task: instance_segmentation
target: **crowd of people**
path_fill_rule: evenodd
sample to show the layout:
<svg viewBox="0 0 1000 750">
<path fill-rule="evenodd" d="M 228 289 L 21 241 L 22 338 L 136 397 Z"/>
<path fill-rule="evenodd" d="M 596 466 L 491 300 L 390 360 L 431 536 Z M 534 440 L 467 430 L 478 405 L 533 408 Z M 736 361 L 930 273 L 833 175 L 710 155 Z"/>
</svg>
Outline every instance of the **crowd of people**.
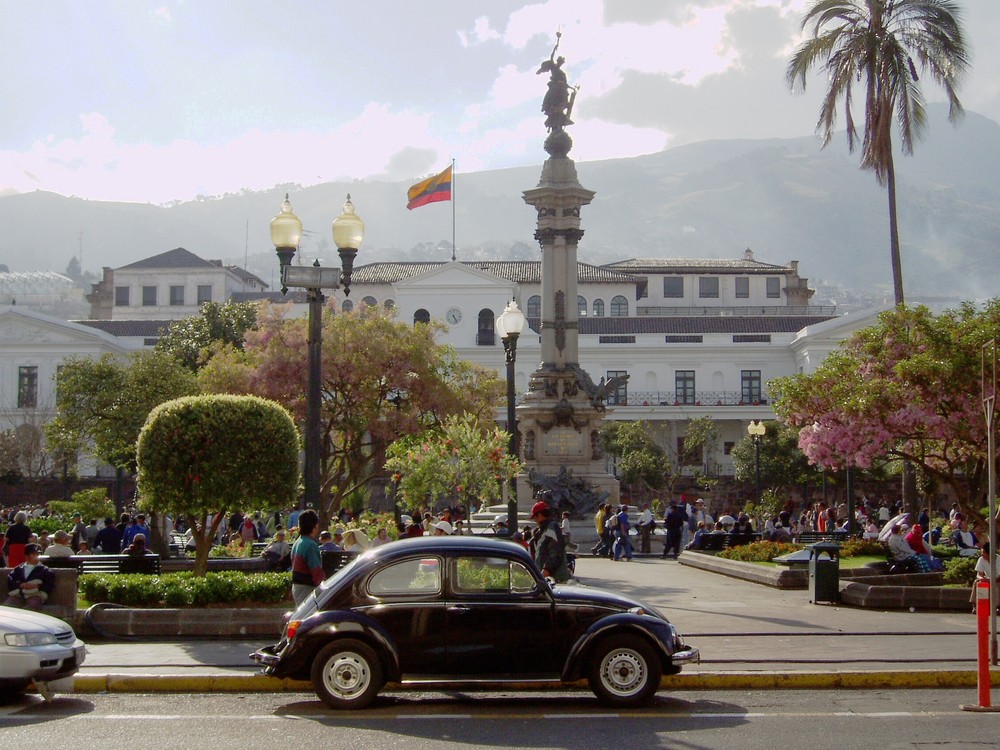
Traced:
<svg viewBox="0 0 1000 750">
<path fill-rule="evenodd" d="M 593 518 L 598 541 L 591 550 L 593 554 L 615 560 L 632 560 L 634 536 L 642 553 L 650 553 L 654 531 L 661 525 L 663 544 L 661 559 L 677 558 L 683 549 L 713 549 L 718 535 L 735 535 L 744 537 L 744 542 L 759 540 L 790 543 L 798 541 L 804 533 L 848 533 L 849 505 L 845 502 L 829 505 L 822 501 L 812 503 L 798 513 L 789 505 L 759 523 L 746 512 L 725 510 L 716 519 L 706 506 L 705 499 L 683 496 L 669 501 L 654 514 L 650 504 L 644 502 L 633 517 L 628 505 L 600 504 Z M 932 518 L 928 508 L 923 508 L 912 525 L 902 512 L 901 503 L 892 503 L 885 499 L 870 501 L 862 496 L 856 505 L 854 531 L 863 538 L 884 540 L 899 562 L 916 571 L 938 570 L 941 564 L 930 552 L 929 546 L 940 543 L 954 546 L 960 556 L 977 556 L 981 549 L 980 534 L 971 527 L 956 502 L 949 512 L 942 511 Z"/>
<path fill-rule="evenodd" d="M 44 516 L 24 510 L 7 509 L 0 517 L 0 525 L 6 525 L 6 529 L 0 532 L 0 563 L 13 568 L 22 563 L 26 556 L 25 547 L 30 544 L 37 545 L 40 554 L 49 557 L 69 557 L 75 555 L 106 554 L 145 554 L 151 537 L 151 532 L 144 514 L 122 514 L 117 522 L 111 517 L 105 518 L 101 527 L 95 518 L 84 524 L 81 514 L 75 514 L 67 529 L 58 529 L 52 532 L 42 529 L 34 532 L 31 523 Z"/>
<path fill-rule="evenodd" d="M 635 555 L 634 536 L 640 553 L 650 553 L 655 529 L 662 524 L 662 559 L 677 558 L 682 550 L 710 548 L 713 534 L 734 534 L 780 542 L 795 542 L 803 532 L 847 531 L 848 504 L 829 505 L 819 500 L 796 514 L 790 506 L 764 520 L 759 531 L 747 513 L 725 512 L 714 518 L 704 499 L 682 496 L 654 512 L 649 502 L 639 506 L 600 504 L 593 518 L 598 540 L 590 552 L 614 561 L 631 561 Z M 322 552 L 357 552 L 389 542 L 392 537 L 447 536 L 472 533 L 461 505 L 434 514 L 428 506 L 401 516 L 395 535 L 380 527 L 372 540 L 359 528 L 345 528 L 356 520 L 345 509 L 333 528 L 320 529 L 318 514 L 312 509 L 221 514 L 205 522 L 217 524 L 216 544 L 265 544 L 260 554 L 270 570 L 291 570 L 297 602 L 323 579 Z M 33 532 L 31 523 L 45 514 L 44 506 L 22 509 L 7 509 L 0 513 L 0 554 L 0 563 L 12 569 L 7 604 L 40 608 L 52 586 L 42 559 L 95 553 L 145 555 L 152 532 L 143 513 L 124 513 L 117 519 L 105 518 L 101 527 L 94 518 L 86 524 L 78 513 L 64 530 Z M 954 545 L 960 555 L 982 557 L 983 542 L 955 503 L 950 511 L 932 519 L 926 507 L 911 526 L 899 506 L 884 499 L 872 503 L 862 496 L 856 507 L 855 527 L 866 538 L 882 538 L 896 562 L 910 571 L 938 570 L 941 563 L 930 553 L 930 545 L 942 542 Z M 531 553 L 543 574 L 561 583 L 571 578 L 576 545 L 572 543 L 568 512 L 557 515 L 551 498 L 542 490 L 530 512 L 531 524 L 512 529 L 505 514 L 496 515 L 487 533 L 524 545 Z M 193 535 L 183 519 L 164 518 L 158 531 L 166 537 L 183 534 L 188 549 L 194 549 Z"/>
</svg>

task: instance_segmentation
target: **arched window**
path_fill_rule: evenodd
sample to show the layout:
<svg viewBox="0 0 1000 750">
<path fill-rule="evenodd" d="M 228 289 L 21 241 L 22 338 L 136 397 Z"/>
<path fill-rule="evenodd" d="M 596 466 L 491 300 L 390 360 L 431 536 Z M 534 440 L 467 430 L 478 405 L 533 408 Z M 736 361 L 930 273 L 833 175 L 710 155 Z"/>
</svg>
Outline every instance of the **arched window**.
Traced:
<svg viewBox="0 0 1000 750">
<path fill-rule="evenodd" d="M 346 299 L 342 304 L 341 308 L 343 312 L 347 313 L 353 311 L 354 307 L 354 304 L 352 300 Z"/>
<path fill-rule="evenodd" d="M 528 298 L 526 309 L 526 317 L 533 318 L 541 318 L 541 298 L 539 295 L 535 295 Z"/>
<path fill-rule="evenodd" d="M 611 300 L 610 307 L 610 317 L 627 317 L 629 313 L 628 310 L 628 301 L 624 296 L 618 295 Z"/>
<path fill-rule="evenodd" d="M 578 316 L 582 318 L 587 316 L 588 311 L 588 307 L 586 299 L 582 296 L 578 295 Z"/>
<path fill-rule="evenodd" d="M 605 308 L 603 299 L 595 299 L 593 303 L 593 317 L 604 317 L 605 313 Z"/>
<path fill-rule="evenodd" d="M 390 311 L 395 309 L 395 303 L 393 299 L 387 299 L 383 304 L 385 310 Z"/>
<path fill-rule="evenodd" d="M 495 342 L 495 315 L 492 310 L 483 308 L 478 314 L 477 345 L 484 346 L 492 346 Z"/>
<path fill-rule="evenodd" d="M 377 307 L 378 303 L 376 299 L 372 296 L 365 296 L 362 301 L 366 306 L 371 307 Z"/>
<path fill-rule="evenodd" d="M 417 310 L 414 314 L 413 320 L 414 324 L 421 323 L 430 324 L 430 316 L 429 312 L 425 309 L 422 308 Z"/>
</svg>

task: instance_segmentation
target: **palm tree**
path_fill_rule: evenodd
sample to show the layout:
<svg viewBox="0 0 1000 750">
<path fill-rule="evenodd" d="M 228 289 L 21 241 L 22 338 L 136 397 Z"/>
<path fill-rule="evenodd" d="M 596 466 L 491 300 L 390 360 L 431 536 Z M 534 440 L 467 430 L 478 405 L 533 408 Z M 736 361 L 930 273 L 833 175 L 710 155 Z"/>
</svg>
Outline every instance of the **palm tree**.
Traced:
<svg viewBox="0 0 1000 750">
<path fill-rule="evenodd" d="M 852 153 L 858 141 L 852 110 L 852 98 L 855 84 L 864 87 L 865 116 L 861 168 L 874 170 L 877 182 L 888 188 L 891 258 L 896 306 L 904 303 L 896 205 L 896 189 L 891 136 L 893 115 L 897 121 L 903 154 L 912 154 L 914 140 L 921 138 L 926 122 L 924 99 L 919 85 L 918 66 L 944 88 L 949 102 L 949 118 L 953 123 L 963 110 L 955 90 L 968 65 L 968 54 L 960 23 L 960 12 L 954 0 L 815 0 L 804 16 L 801 29 L 812 26 L 812 36 L 796 50 L 789 63 L 786 75 L 790 87 L 805 89 L 807 73 L 817 64 L 826 71 L 829 83 L 816 129 L 822 131 L 824 148 L 833 136 L 838 104 L 842 99 L 849 147 Z"/>
</svg>

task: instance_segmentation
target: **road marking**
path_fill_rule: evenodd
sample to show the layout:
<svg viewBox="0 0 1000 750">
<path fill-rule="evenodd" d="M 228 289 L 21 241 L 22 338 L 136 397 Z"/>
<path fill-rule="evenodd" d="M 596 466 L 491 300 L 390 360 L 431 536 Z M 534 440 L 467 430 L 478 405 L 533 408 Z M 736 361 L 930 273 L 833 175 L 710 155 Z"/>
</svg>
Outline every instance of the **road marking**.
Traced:
<svg viewBox="0 0 1000 750">
<path fill-rule="evenodd" d="M 348 721 L 360 722 L 394 720 L 410 722 L 417 719 L 459 721 L 495 721 L 528 720 L 534 718 L 530 713 L 448 714 L 384 714 L 375 709 L 355 714 L 332 713 L 320 710 L 307 714 L 257 715 L 233 714 L 154 714 L 147 715 L 125 714 L 81 714 L 48 710 L 34 710 L 25 710 L 0 713 L 0 726 L 22 723 L 40 718 L 71 718 L 75 721 L 157 721 L 164 722 L 222 720 L 249 722 L 272 722 L 291 720 L 326 718 L 340 723 Z M 940 718 L 962 714 L 960 709 L 949 711 L 853 712 L 849 711 L 825 712 L 792 711 L 772 712 L 741 712 L 639 711 L 623 713 L 547 713 L 540 716 L 545 719 L 598 720 L 616 719 L 723 720 L 822 718 L 858 719 Z"/>
</svg>

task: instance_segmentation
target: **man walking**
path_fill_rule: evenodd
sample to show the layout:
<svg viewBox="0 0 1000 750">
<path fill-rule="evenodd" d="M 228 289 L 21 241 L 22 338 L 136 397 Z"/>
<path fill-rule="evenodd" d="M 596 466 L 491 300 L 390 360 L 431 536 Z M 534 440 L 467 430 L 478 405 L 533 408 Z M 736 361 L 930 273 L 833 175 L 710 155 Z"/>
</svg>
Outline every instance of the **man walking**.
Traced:
<svg viewBox="0 0 1000 750">
<path fill-rule="evenodd" d="M 292 547 L 291 556 L 292 578 L 292 595 L 296 606 L 302 603 L 325 578 L 319 545 L 317 541 L 319 520 L 316 511 L 306 510 L 299 515 L 298 522 L 300 535 Z"/>
<path fill-rule="evenodd" d="M 633 556 L 633 549 L 629 534 L 631 526 L 628 514 L 628 505 L 622 504 L 616 517 L 617 525 L 617 538 L 614 543 L 614 560 L 617 561 L 623 557 L 627 561 L 631 561 Z"/>
<path fill-rule="evenodd" d="M 532 536 L 532 549 L 536 564 L 544 576 L 553 578 L 556 583 L 563 583 L 569 580 L 570 576 L 566 555 L 566 544 L 559 523 L 552 518 L 552 512 L 550 506 L 544 501 L 538 501 L 532 507 L 530 517 L 538 526 L 536 533 Z"/>
<path fill-rule="evenodd" d="M 654 519 L 649 503 L 644 503 L 638 521 L 638 526 L 640 538 L 640 553 L 648 553 L 651 551 L 650 546 L 652 530 L 655 526 Z"/>
<path fill-rule="evenodd" d="M 677 505 L 676 501 L 671 500 L 669 507 L 664 519 L 666 538 L 662 559 L 666 559 L 669 555 L 675 559 L 679 556 L 681 543 L 683 536 L 683 529 L 688 519 L 685 511 Z"/>
</svg>

